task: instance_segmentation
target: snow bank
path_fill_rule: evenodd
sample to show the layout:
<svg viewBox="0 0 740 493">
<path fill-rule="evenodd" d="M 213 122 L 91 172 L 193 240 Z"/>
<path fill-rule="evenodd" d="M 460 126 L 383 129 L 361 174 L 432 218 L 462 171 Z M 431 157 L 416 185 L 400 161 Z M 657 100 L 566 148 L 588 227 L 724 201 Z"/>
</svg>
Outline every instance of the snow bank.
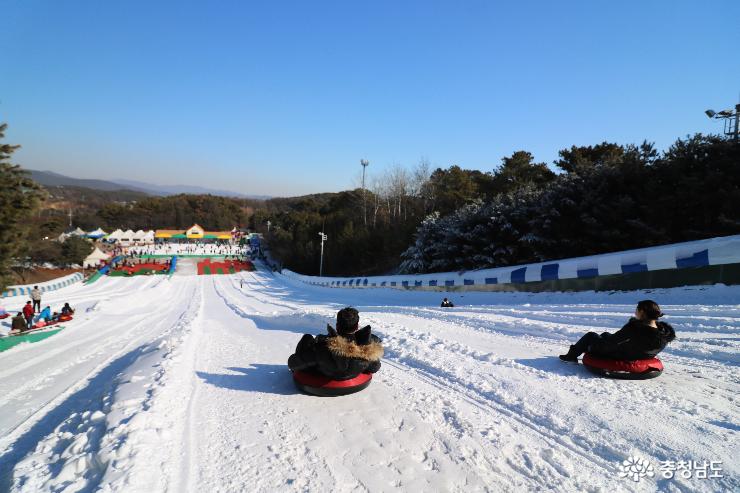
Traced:
<svg viewBox="0 0 740 493">
<path fill-rule="evenodd" d="M 479 286 L 570 279 L 581 279 L 607 275 L 740 263 L 740 235 L 723 237 L 599 255 L 531 264 L 463 272 L 434 273 L 430 274 L 356 277 L 322 277 L 301 275 L 285 269 L 282 274 L 309 284 L 340 288 L 365 288 L 388 287 L 401 288 Z"/>
</svg>

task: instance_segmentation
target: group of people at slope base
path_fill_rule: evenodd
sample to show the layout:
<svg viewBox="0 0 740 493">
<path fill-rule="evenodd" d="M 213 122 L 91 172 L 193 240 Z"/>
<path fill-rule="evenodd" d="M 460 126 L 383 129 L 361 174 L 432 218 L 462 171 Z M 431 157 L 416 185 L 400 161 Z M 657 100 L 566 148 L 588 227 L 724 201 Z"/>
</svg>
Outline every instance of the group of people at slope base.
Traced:
<svg viewBox="0 0 740 493">
<path fill-rule="evenodd" d="M 196 242 L 194 243 L 160 243 L 135 247 L 125 247 L 121 249 L 122 255 L 170 255 L 179 254 L 202 255 L 217 255 L 240 256 L 245 254 L 245 247 L 229 242 L 207 243 Z"/>
<path fill-rule="evenodd" d="M 69 303 L 65 303 L 59 312 L 52 312 L 51 307 L 47 305 L 42 311 L 41 306 L 41 292 L 36 285 L 31 292 L 31 300 L 27 301 L 23 308 L 13 317 L 11 325 L 11 333 L 21 333 L 32 329 L 34 324 L 42 321 L 46 324 L 59 321 L 60 317 L 65 316 L 71 316 L 74 312 Z"/>
<path fill-rule="evenodd" d="M 369 324 L 359 329 L 359 313 L 355 308 L 347 307 L 337 312 L 335 328 L 327 324 L 327 333 L 316 336 L 305 333 L 298 343 L 295 352 L 288 358 L 288 365 L 291 371 L 296 371 L 319 374 L 335 380 L 350 380 L 363 373 L 376 373 L 381 367 L 380 360 L 384 352 L 382 341 L 372 333 Z M 580 355 L 586 352 L 598 357 L 619 360 L 636 360 L 653 358 L 675 339 L 675 331 L 669 324 L 658 320 L 664 315 L 657 303 L 651 300 L 643 300 L 638 303 L 634 315 L 623 328 L 613 334 L 589 332 L 573 345 L 566 354 L 558 356 L 564 361 L 577 362 Z"/>
</svg>

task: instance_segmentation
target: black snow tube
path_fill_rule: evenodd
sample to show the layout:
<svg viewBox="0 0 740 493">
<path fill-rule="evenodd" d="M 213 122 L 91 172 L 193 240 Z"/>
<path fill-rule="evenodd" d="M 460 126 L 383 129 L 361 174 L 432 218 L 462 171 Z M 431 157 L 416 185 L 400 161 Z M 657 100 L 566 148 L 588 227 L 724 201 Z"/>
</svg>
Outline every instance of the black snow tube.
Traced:
<svg viewBox="0 0 740 493">
<path fill-rule="evenodd" d="M 302 391 L 313 395 L 325 397 L 330 397 L 346 395 L 358 392 L 368 387 L 372 379 L 372 374 L 363 373 L 351 379 L 345 380 L 332 380 L 331 378 L 316 374 L 297 371 L 293 373 L 294 382 L 297 388 Z"/>
<path fill-rule="evenodd" d="M 591 372 L 601 376 L 618 379 L 639 380 L 655 378 L 661 375 L 664 368 L 660 359 L 656 358 L 629 361 L 600 358 L 585 353 L 582 361 L 585 367 Z"/>
</svg>

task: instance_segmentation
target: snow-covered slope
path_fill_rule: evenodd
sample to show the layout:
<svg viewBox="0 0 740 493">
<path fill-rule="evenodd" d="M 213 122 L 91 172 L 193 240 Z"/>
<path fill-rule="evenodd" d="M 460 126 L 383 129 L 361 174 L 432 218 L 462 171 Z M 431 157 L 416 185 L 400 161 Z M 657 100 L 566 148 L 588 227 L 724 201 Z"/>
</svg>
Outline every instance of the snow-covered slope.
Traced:
<svg viewBox="0 0 740 493">
<path fill-rule="evenodd" d="M 44 303 L 69 301 L 79 308 L 75 320 L 56 336 L 0 353 L 0 491 L 527 491 L 727 491 L 740 489 L 738 450 L 740 375 L 740 288 L 723 286 L 626 293 L 531 294 L 527 293 L 466 293 L 453 299 L 459 308 L 438 309 L 439 294 L 390 290 L 335 290 L 310 286 L 262 271 L 231 276 L 103 279 L 90 286 L 77 285 L 49 294 Z M 382 368 L 367 391 L 340 398 L 316 398 L 297 393 L 285 363 L 303 332 L 319 333 L 344 305 L 355 305 L 387 347 Z M 583 367 L 561 363 L 556 356 L 584 332 L 619 329 L 643 297 L 658 300 L 679 337 L 662 355 L 667 370 L 659 379 L 644 381 L 612 381 L 591 376 Z M 722 461 L 722 479 L 662 478 L 659 461 Z M 655 475 L 636 482 L 619 476 L 621 461 L 637 455 L 652 461 Z M 22 298 L 5 299 L 8 310 L 20 307 Z"/>
</svg>

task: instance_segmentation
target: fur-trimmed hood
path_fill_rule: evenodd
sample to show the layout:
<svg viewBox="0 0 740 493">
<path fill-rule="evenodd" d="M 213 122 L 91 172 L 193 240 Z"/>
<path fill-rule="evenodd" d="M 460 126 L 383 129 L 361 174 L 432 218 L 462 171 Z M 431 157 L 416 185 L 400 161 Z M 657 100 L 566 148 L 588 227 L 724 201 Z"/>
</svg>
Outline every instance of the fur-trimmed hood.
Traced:
<svg viewBox="0 0 740 493">
<path fill-rule="evenodd" d="M 338 334 L 337 336 L 327 337 L 327 347 L 329 351 L 339 356 L 347 358 L 356 358 L 368 361 L 379 361 L 384 353 L 384 349 L 381 343 L 376 340 L 372 340 L 367 344 L 358 344 L 354 341 L 346 338 Z"/>
</svg>

